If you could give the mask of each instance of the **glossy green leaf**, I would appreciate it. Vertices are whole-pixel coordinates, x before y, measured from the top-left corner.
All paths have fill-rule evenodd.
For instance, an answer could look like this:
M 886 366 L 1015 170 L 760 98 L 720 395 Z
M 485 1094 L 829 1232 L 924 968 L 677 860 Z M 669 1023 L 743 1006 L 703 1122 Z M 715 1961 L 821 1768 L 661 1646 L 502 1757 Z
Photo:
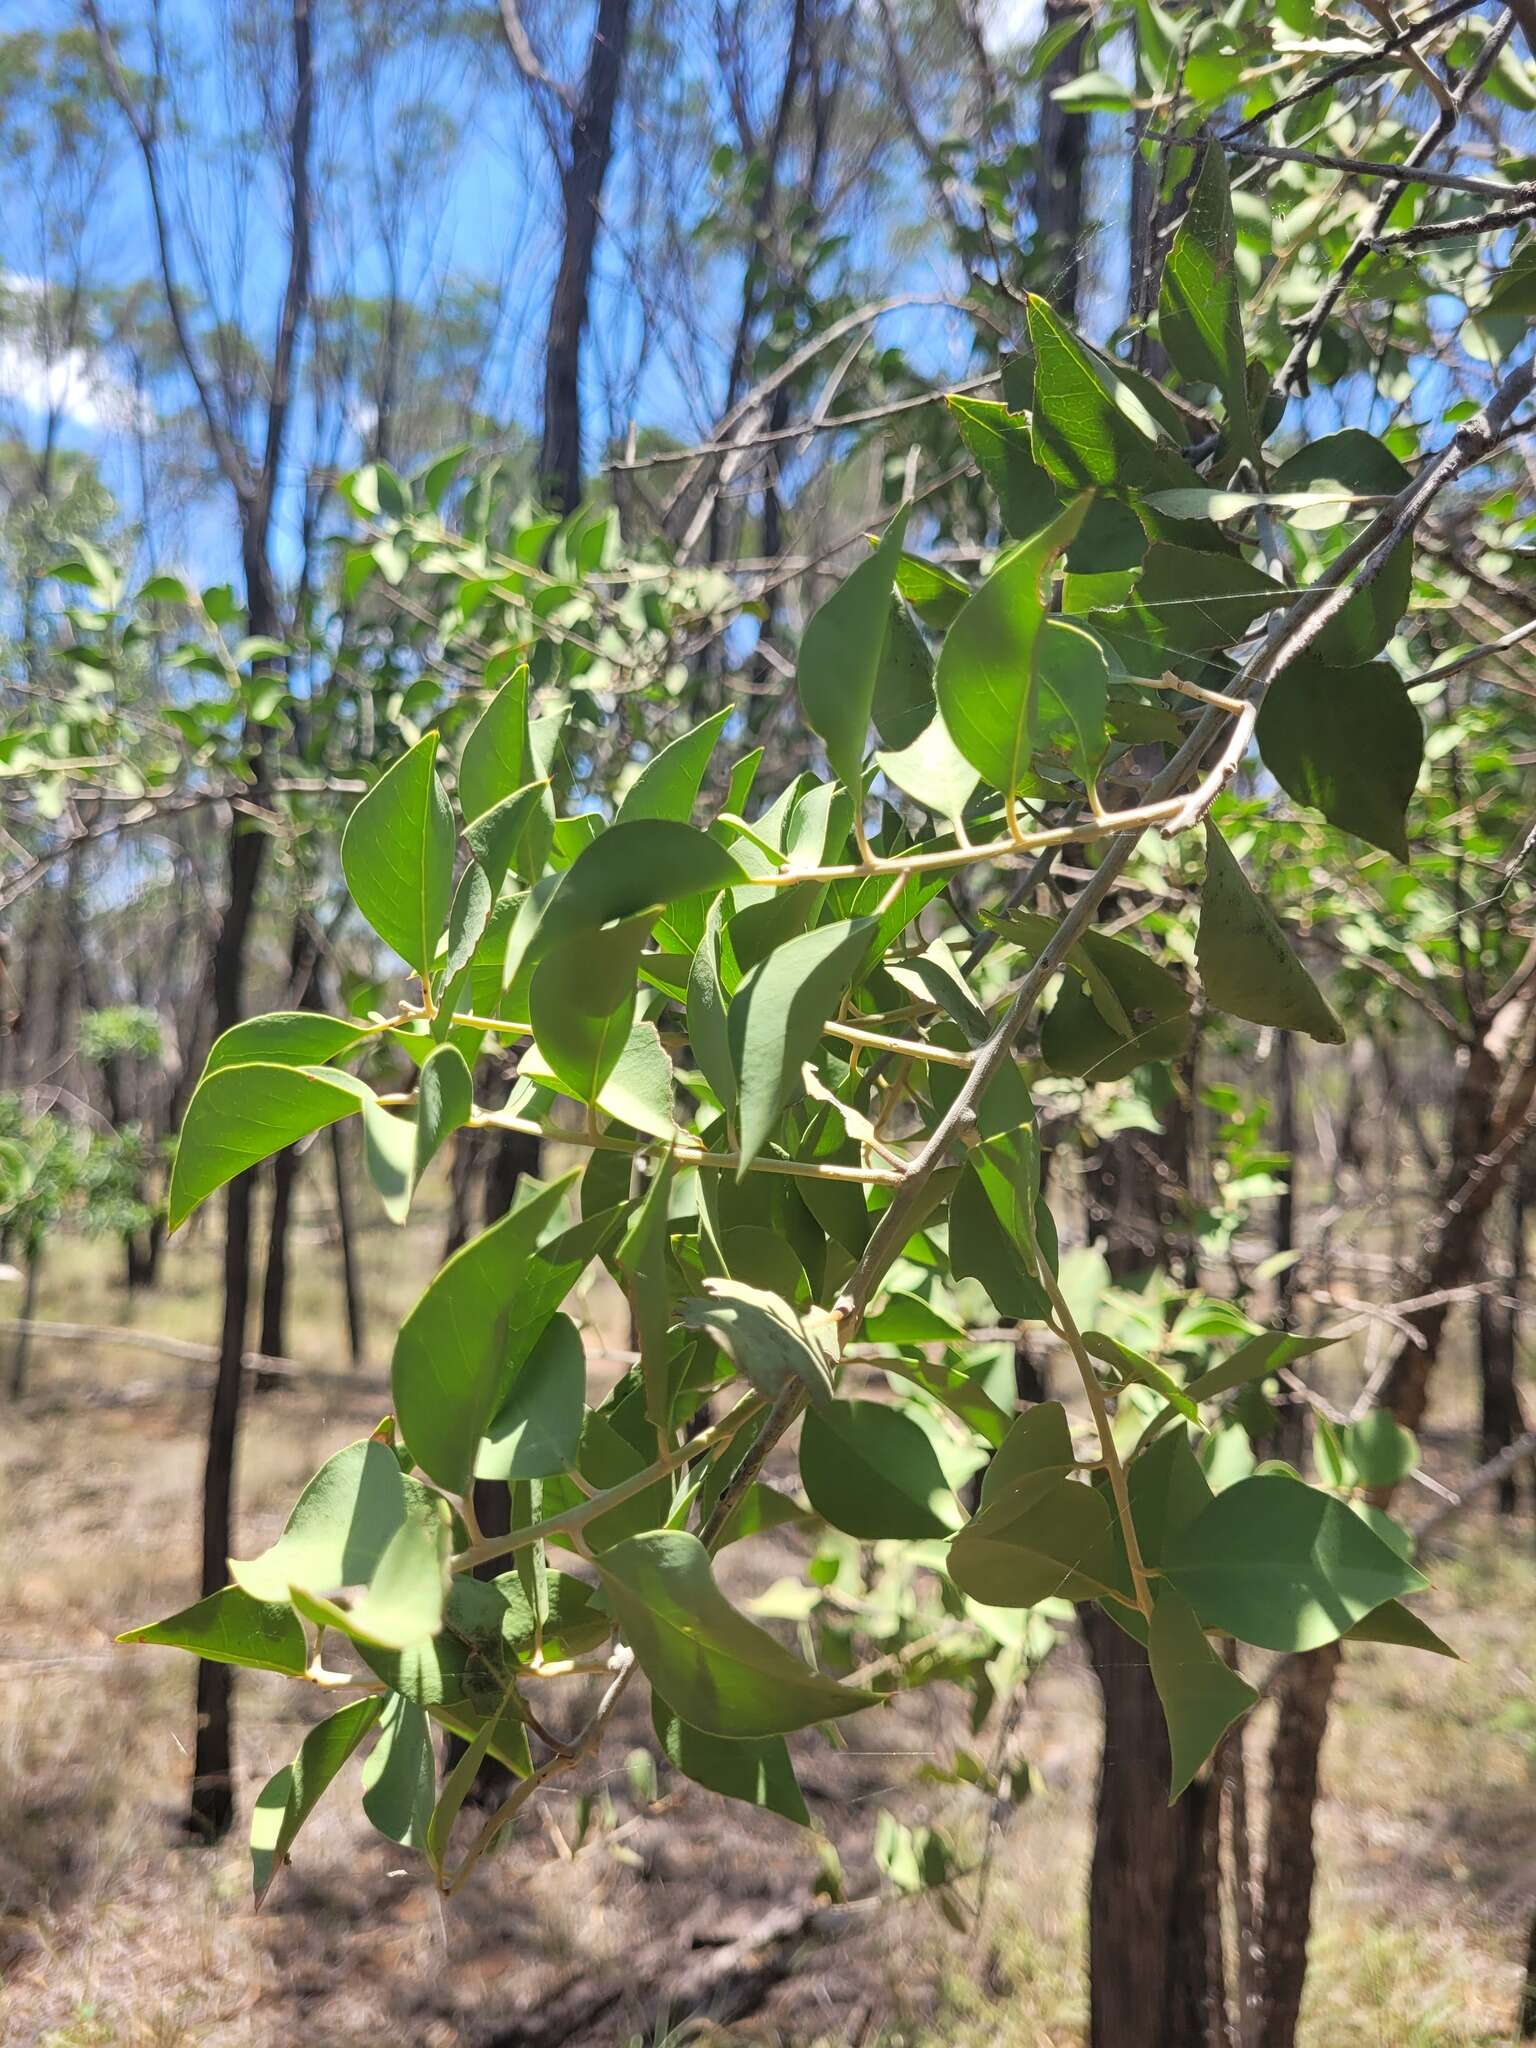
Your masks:
M 1398 1557 L 1339 1500 L 1292 1479 L 1277 1475 L 1249 1477 L 1219 1493 L 1205 1510 L 1171 1539 L 1163 1564 L 1169 1579 L 1192 1605 L 1204 1626 L 1219 1629 L 1257 1646 L 1277 1650 L 1306 1650 L 1335 1640 L 1383 1602 L 1423 1588 L 1423 1576 Z
M 742 867 L 716 840 L 686 824 L 662 819 L 646 818 L 611 825 L 581 850 L 545 902 L 526 946 L 526 959 L 532 965 L 560 943 L 677 903 L 690 896 L 710 894 L 746 881 Z
M 713 1277 L 705 1280 L 707 1299 L 686 1299 L 679 1304 L 679 1318 L 686 1327 L 707 1333 L 748 1381 L 768 1399 L 775 1398 L 790 1381 L 800 1382 L 813 1404 L 823 1405 L 831 1399 L 831 1356 L 825 1339 L 779 1294 L 732 1279 Z
M 673 1154 L 668 1150 L 656 1167 L 644 1196 L 617 1251 L 616 1260 L 625 1281 L 631 1309 L 633 1341 L 639 1346 L 648 1420 L 663 1432 L 670 1421 L 670 1393 L 668 1379 L 668 1334 L 671 1322 L 668 1268 L 668 1219 L 674 1176 Z
M 1037 463 L 1028 419 L 997 402 L 977 399 L 964 394 L 950 394 L 945 401 L 1000 510 L 1004 530 L 1017 540 L 1039 532 L 1059 515 L 1060 505 L 1055 483 Z
M 574 1461 L 581 1432 L 586 1386 L 585 1350 L 580 1333 L 567 1316 L 556 1313 L 516 1371 L 509 1390 L 487 1426 L 474 1469 L 478 1478 L 507 1480 L 543 1477 L 567 1469 Z
M 402 1846 L 422 1850 L 436 1795 L 436 1769 L 429 1717 L 419 1705 L 393 1694 L 387 1699 L 379 1725 L 379 1738 L 362 1768 L 362 1807 L 368 1818 L 381 1833 Z
M 812 1671 L 732 1607 L 715 1583 L 708 1553 L 696 1537 L 681 1531 L 654 1531 L 632 1537 L 597 1556 L 597 1569 L 614 1613 L 648 1679 L 676 1711 L 704 1733 L 736 1739 L 760 1739 L 877 1705 L 878 1695 L 841 1685 Z
M 647 912 L 567 941 L 546 954 L 534 969 L 529 995 L 530 1020 L 538 1049 L 563 1083 L 583 1102 L 595 1103 L 630 1039 L 640 957 L 654 919 Z
M 800 1477 L 813 1510 L 835 1528 L 866 1541 L 950 1536 L 962 1517 L 929 1433 L 911 1416 L 879 1401 L 834 1399 L 805 1415 L 800 1446 Z
M 659 1695 L 653 1692 L 652 1715 L 656 1736 L 669 1762 L 687 1778 L 714 1792 L 775 1813 L 799 1825 L 809 1827 L 810 1819 L 783 1737 L 772 1736 L 756 1740 L 728 1739 L 704 1733 L 684 1723 Z
M 321 1068 L 290 1067 L 256 1062 L 220 1067 L 201 1081 L 194 1093 L 181 1128 L 167 1199 L 167 1222 L 173 1232 L 208 1196 L 246 1170 L 310 1134 L 357 1112 L 373 1092 L 352 1076 Z
M 1424 754 L 1423 723 L 1396 668 L 1380 662 L 1353 668 L 1332 667 L 1304 655 L 1287 666 L 1266 691 L 1255 733 L 1265 766 L 1295 801 L 1316 807 L 1330 823 L 1407 861 L 1406 814 L 1414 793 Z
M 1230 1668 L 1207 1639 L 1195 1611 L 1171 1584 L 1160 1587 L 1151 1620 L 1148 1647 L 1152 1675 L 1166 1719 L 1171 1753 L 1170 1805 L 1184 1791 L 1231 1725 L 1254 1705 L 1259 1695 L 1237 1672 Z
M 123 1633 L 116 1638 L 119 1643 L 161 1645 L 187 1650 L 207 1661 L 302 1676 L 308 1665 L 308 1649 L 303 1629 L 286 1597 L 276 1600 L 259 1600 L 232 1584 L 162 1620 Z
M 823 740 L 832 769 L 857 803 L 863 782 L 863 762 L 891 614 L 893 586 L 908 517 L 907 506 L 894 516 L 877 550 L 858 565 L 807 622 L 802 638 L 797 669 L 797 685 L 806 722 Z
M 1099 487 L 1120 494 L 1181 488 L 1195 481 L 1192 472 L 1162 436 L 1156 419 L 1129 383 L 1067 328 L 1041 298 L 1030 296 L 1026 315 L 1035 359 L 1032 435 L 1036 459 L 1050 476 L 1073 491 Z
M 1302 1032 L 1328 1045 L 1344 1043 L 1345 1029 L 1292 949 L 1277 919 L 1253 889 L 1213 822 L 1206 821 L 1207 871 L 1195 954 L 1206 995 L 1213 1007 L 1252 1022 Z
M 203 1080 L 224 1067 L 256 1063 L 293 1067 L 321 1066 L 374 1035 L 369 1026 L 311 1011 L 272 1013 L 239 1023 L 216 1039 L 207 1056 L 202 1075 Z
M 959 820 L 980 779 L 955 742 L 941 712 L 935 714 L 916 738 L 899 752 L 881 751 L 875 756 L 880 770 L 892 784 L 937 816 L 953 821 Z
M 1211 140 L 1204 149 L 1197 179 L 1165 264 L 1159 304 L 1159 338 L 1175 366 L 1190 380 L 1215 386 L 1224 401 L 1230 433 L 1237 448 L 1252 453 L 1252 431 L 1248 410 L 1246 360 L 1235 258 L 1236 238 L 1222 144 Z
M 716 742 L 732 711 L 729 706 L 659 750 L 641 769 L 619 804 L 614 823 L 633 822 L 638 819 L 662 819 L 686 822 L 690 817 Z
M 1347 1630 L 1342 1639 L 1351 1642 L 1370 1642 L 1420 1650 L 1459 1661 L 1459 1653 L 1414 1612 L 1396 1598 L 1383 1603 Z
M 862 1334 L 868 1342 L 902 1345 L 954 1344 L 966 1342 L 965 1328 L 920 1297 L 901 1290 L 891 1290 L 887 1294 L 881 1308 L 865 1317 Z
M 544 772 L 535 765 L 528 729 L 528 669 L 520 662 L 493 696 L 466 738 L 459 765 L 457 789 L 460 810 L 466 823 L 472 825 Z
M 1088 1599 L 1129 1589 L 1123 1562 L 1117 1554 L 1111 1510 L 1100 1491 L 1050 1469 L 1032 1471 L 1012 1485 L 994 1493 L 988 1505 L 961 1530 L 950 1546 L 947 1571 L 961 1591 L 988 1605 L 1026 1608 L 1048 1598 Z
M 395 763 L 353 809 L 341 839 L 341 862 L 349 893 L 373 930 L 423 978 L 429 976 L 438 941 L 447 919 L 453 888 L 455 834 L 452 813 L 434 770 L 437 736 L 431 732 Z
M 477 1448 L 500 1395 L 510 1320 L 539 1235 L 554 1216 L 576 1173 L 548 1185 L 523 1181 L 514 1208 L 447 1260 L 404 1320 L 393 1349 L 392 1395 L 403 1438 L 420 1468 L 452 1494 L 463 1494 L 472 1474 Z
M 739 1180 L 768 1141 L 783 1110 L 802 1092 L 801 1067 L 816 1056 L 823 1030 L 862 969 L 875 929 L 874 919 L 858 918 L 827 925 L 786 941 L 748 974 L 728 1006 L 727 1031 L 737 1082 Z
M 1100 749 L 1108 678 L 1097 646 L 1074 628 L 1055 621 L 1047 631 L 1052 568 L 1082 524 L 1089 503 L 1085 496 L 1008 554 L 961 611 L 945 637 L 936 672 L 936 692 L 945 724 L 961 753 L 991 786 L 1010 796 L 1024 784 L 1035 748 L 1052 744 L 1064 728 L 1085 767 Z
M 1388 643 L 1408 606 L 1412 584 L 1412 536 L 1400 541 L 1371 583 L 1353 595 L 1310 644 L 1312 658 L 1342 667 L 1370 662 Z M 1378 439 L 1356 428 L 1310 442 L 1277 468 L 1269 481 L 1276 492 L 1340 490 L 1391 497 L 1404 490 L 1411 481 L 1410 473 Z
M 376 1696 L 357 1700 L 314 1727 L 305 1738 L 293 1763 L 279 1771 L 264 1787 L 253 1810 L 251 1832 L 254 1902 L 260 1908 L 278 1871 L 287 1860 L 296 1835 L 336 1775 L 380 1719 L 384 1708 L 384 1698 Z
M 1060 1402 L 1042 1402 L 1015 1418 L 982 1475 L 980 1503 L 984 1509 L 1015 1486 L 1041 1473 L 1062 1474 L 1072 1471 L 1076 1462 L 1066 1410 Z

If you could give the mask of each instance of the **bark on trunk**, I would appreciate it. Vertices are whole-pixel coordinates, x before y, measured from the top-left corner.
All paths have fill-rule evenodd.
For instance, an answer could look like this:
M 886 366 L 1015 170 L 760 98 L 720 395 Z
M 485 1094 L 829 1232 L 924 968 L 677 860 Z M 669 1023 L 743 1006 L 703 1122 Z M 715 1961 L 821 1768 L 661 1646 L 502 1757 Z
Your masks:
M 1042 266 L 1042 290 L 1069 323 L 1075 324 L 1081 291 L 1084 212 L 1084 176 L 1087 154 L 1088 124 L 1085 116 L 1054 100 L 1055 89 L 1079 76 L 1089 19 L 1077 0 L 1046 0 L 1043 33 L 1049 35 L 1065 20 L 1080 12 L 1083 26 L 1052 59 L 1041 82 L 1039 120 L 1033 200 L 1036 257 Z
M 1304 1988 L 1316 1859 L 1314 1821 L 1319 1778 L 1319 1758 L 1341 1652 L 1336 1644 L 1290 1658 L 1280 1683 L 1278 1719 L 1270 1753 L 1270 1797 L 1263 1894 L 1262 1935 L 1264 1997 L 1259 2048 L 1293 2048 Z
M 1143 1649 L 1096 1608 L 1085 1608 L 1081 1619 L 1103 1699 L 1104 1739 L 1097 1794 L 1089 1911 L 1090 2039 L 1093 2048 L 1203 2048 L 1223 2038 L 1221 1960 L 1209 1953 L 1213 1939 L 1219 1942 L 1219 1917 L 1211 1910 L 1220 1867 L 1212 1834 L 1218 1808 L 1213 1779 L 1200 1780 L 1170 1807 L 1168 1800 L 1169 1754 L 1165 1722 Z
M 343 1281 L 346 1321 L 351 1365 L 355 1368 L 362 1367 L 366 1352 L 366 1313 L 362 1277 L 355 1254 L 351 1213 L 350 1190 L 341 1124 L 332 1124 L 329 1135 L 332 1160 L 338 1237 Z
M 560 262 L 552 297 L 546 342 L 541 475 L 552 502 L 561 510 L 571 511 L 581 498 L 582 476 L 580 367 L 603 190 L 613 151 L 613 122 L 620 90 L 630 19 L 630 0 L 599 0 L 591 52 L 579 100 L 571 114 L 569 156 L 560 178 L 564 229 Z
M 26 1391 L 31 1340 L 30 1324 L 34 1321 L 43 1252 L 43 1244 L 39 1243 L 27 1250 L 24 1261 L 24 1284 L 20 1319 L 23 1326 L 16 1336 L 10 1365 L 9 1396 L 13 1402 L 21 1400 Z

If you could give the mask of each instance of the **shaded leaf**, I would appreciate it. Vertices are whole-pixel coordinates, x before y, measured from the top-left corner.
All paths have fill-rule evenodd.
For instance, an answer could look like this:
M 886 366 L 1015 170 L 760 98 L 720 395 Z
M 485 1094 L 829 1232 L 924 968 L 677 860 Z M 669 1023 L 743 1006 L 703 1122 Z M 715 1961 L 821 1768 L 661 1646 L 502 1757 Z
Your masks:
M 1206 820 L 1207 869 L 1195 955 L 1207 997 L 1214 1007 L 1249 1021 L 1302 1032 L 1328 1045 L 1344 1043 L 1344 1028 L 1291 947 L 1277 919 L 1252 888 L 1213 822 Z

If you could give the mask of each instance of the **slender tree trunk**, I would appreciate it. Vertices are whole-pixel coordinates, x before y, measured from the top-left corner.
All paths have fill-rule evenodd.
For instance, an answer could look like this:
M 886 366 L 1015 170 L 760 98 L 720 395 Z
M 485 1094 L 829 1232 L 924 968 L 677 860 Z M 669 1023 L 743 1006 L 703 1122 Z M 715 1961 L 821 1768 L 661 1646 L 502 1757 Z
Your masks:
M 1536 2040 L 1536 1916 L 1533 1916 L 1527 1936 L 1524 1980 L 1521 1988 L 1517 2022 L 1518 2039 L 1523 2040 Z
M 354 1369 L 362 1367 L 366 1353 L 366 1316 L 362 1277 L 355 1253 L 349 1181 L 342 1123 L 330 1126 L 329 1138 L 332 1158 L 337 1227 L 343 1282 L 350 1360 Z
M 573 510 L 582 493 L 581 368 L 582 341 L 588 320 L 591 281 L 603 190 L 613 151 L 613 122 L 621 85 L 630 21 L 630 0 L 599 0 L 591 52 L 579 100 L 572 111 L 569 156 L 560 178 L 564 231 L 546 338 L 541 475 L 552 502 L 561 510 Z
M 1335 1644 L 1289 1658 L 1280 1687 L 1278 1716 L 1270 1754 L 1270 1795 L 1262 1910 L 1264 1998 L 1258 2048 L 1293 2048 L 1305 1982 L 1316 1861 L 1314 1819 L 1319 1780 L 1319 1758 L 1341 1652 Z
M 1088 137 L 1087 118 L 1053 98 L 1057 88 L 1080 75 L 1089 18 L 1078 0 L 1046 0 L 1042 32 L 1049 35 L 1065 20 L 1080 13 L 1083 26 L 1053 57 L 1041 82 L 1033 201 L 1036 259 L 1044 293 L 1069 323 L 1076 324 L 1081 292 L 1084 215 L 1084 183 Z
M 474 1189 L 483 1151 L 482 1133 L 462 1130 L 454 1134 L 449 1167 L 450 1208 L 442 1255 L 444 1262 L 464 1246 L 472 1233 L 471 1212 Z
M 17 1333 L 10 1363 L 9 1396 L 13 1402 L 21 1400 L 26 1391 L 31 1340 L 31 1324 L 35 1316 L 44 1245 L 39 1241 L 27 1247 L 24 1256 L 24 1281 L 20 1320 L 23 1326 Z
M 290 1145 L 278 1154 L 272 1164 L 272 1201 L 264 1277 L 258 1350 L 266 1356 L 284 1357 L 288 1355 L 286 1314 L 290 1273 L 289 1236 L 294 1210 L 293 1197 L 300 1166 L 299 1149 Z M 320 942 L 313 921 L 302 908 L 295 913 L 290 941 L 288 1002 L 306 1012 L 321 1008 L 318 981 Z M 258 1378 L 256 1391 L 268 1391 L 274 1382 Z
M 252 1279 L 252 1213 L 255 1172 L 247 1169 L 229 1184 L 226 1196 L 223 1315 L 203 1481 L 200 1592 L 206 1598 L 228 1582 L 227 1559 L 231 1552 L 234 1467 L 241 1401 L 243 1361 Z M 203 1661 L 198 1665 L 196 1734 L 189 1814 L 189 1831 L 211 1843 L 221 1838 L 233 1821 L 233 1674 L 231 1666 Z M 216 1033 L 233 1027 L 241 1013 L 247 948 L 267 841 L 265 833 L 239 829 L 238 819 L 231 827 L 228 903 L 214 948 L 212 970 Z

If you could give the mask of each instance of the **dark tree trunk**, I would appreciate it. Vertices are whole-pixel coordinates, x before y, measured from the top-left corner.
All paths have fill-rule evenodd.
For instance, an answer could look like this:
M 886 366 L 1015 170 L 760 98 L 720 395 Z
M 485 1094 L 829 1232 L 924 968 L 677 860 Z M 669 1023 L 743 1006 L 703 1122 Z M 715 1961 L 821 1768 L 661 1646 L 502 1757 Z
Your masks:
M 366 1356 L 366 1319 L 362 1277 L 355 1254 L 348 1173 L 342 1124 L 331 1125 L 329 1135 L 332 1158 L 338 1240 L 341 1260 L 350 1361 L 354 1369 L 361 1367 Z
M 1525 1974 L 1521 1989 L 1517 2023 L 1519 2040 L 1536 2040 L 1536 1915 L 1533 1915 L 1527 1936 Z
M 442 1255 L 443 1262 L 464 1246 L 472 1233 L 472 1199 L 483 1152 L 482 1133 L 462 1129 L 453 1136 L 449 1168 L 449 1215 Z
M 1051 34 L 1064 20 L 1081 13 L 1082 27 L 1053 57 L 1041 82 L 1033 202 L 1035 221 L 1035 252 L 1043 291 L 1070 324 L 1076 322 L 1081 288 L 1084 215 L 1084 175 L 1087 155 L 1088 121 L 1082 114 L 1055 101 L 1054 90 L 1080 74 L 1089 18 L 1078 0 L 1046 0 L 1042 34 Z
M 1315 1863 L 1314 1815 L 1319 1783 L 1319 1758 L 1341 1652 L 1336 1644 L 1289 1658 L 1279 1687 L 1279 1712 L 1270 1753 L 1270 1795 L 1262 1906 L 1263 2005 L 1259 2048 L 1293 2048 L 1305 1981 Z
M 291 1146 L 280 1152 L 272 1163 L 272 1200 L 264 1277 L 258 1350 L 267 1357 L 288 1356 L 286 1315 L 290 1272 L 289 1237 L 293 1214 L 293 1198 L 300 1165 L 299 1148 Z M 295 914 L 290 941 L 288 1005 L 301 1010 L 316 1011 L 322 1007 L 318 983 L 320 940 L 311 917 L 302 909 Z M 257 1391 L 269 1391 L 275 1380 L 258 1377 Z
M 1212 1911 L 1220 1867 L 1214 1835 L 1219 1805 L 1214 1779 L 1202 1779 L 1170 1806 L 1167 1795 L 1170 1762 L 1165 1723 L 1144 1651 L 1097 1608 L 1082 1609 L 1082 1623 L 1104 1703 L 1104 1739 L 1097 1793 L 1089 1910 L 1090 2039 L 1093 2048 L 1203 2048 L 1224 2038 L 1222 1965 L 1219 1944 L 1219 1914 Z
M 35 1315 L 43 1252 L 43 1245 L 39 1242 L 27 1249 L 24 1258 L 24 1283 L 20 1317 L 22 1327 L 17 1333 L 10 1363 L 9 1396 L 13 1402 L 21 1399 L 26 1391 L 31 1340 L 31 1324 Z
M 613 151 L 613 129 L 629 30 L 630 0 L 599 0 L 591 51 L 579 99 L 571 115 L 569 156 L 561 176 L 563 241 L 546 336 L 541 476 L 552 503 L 565 512 L 575 508 L 583 490 L 580 370 L 583 337 L 588 320 L 591 280 L 603 191 Z

